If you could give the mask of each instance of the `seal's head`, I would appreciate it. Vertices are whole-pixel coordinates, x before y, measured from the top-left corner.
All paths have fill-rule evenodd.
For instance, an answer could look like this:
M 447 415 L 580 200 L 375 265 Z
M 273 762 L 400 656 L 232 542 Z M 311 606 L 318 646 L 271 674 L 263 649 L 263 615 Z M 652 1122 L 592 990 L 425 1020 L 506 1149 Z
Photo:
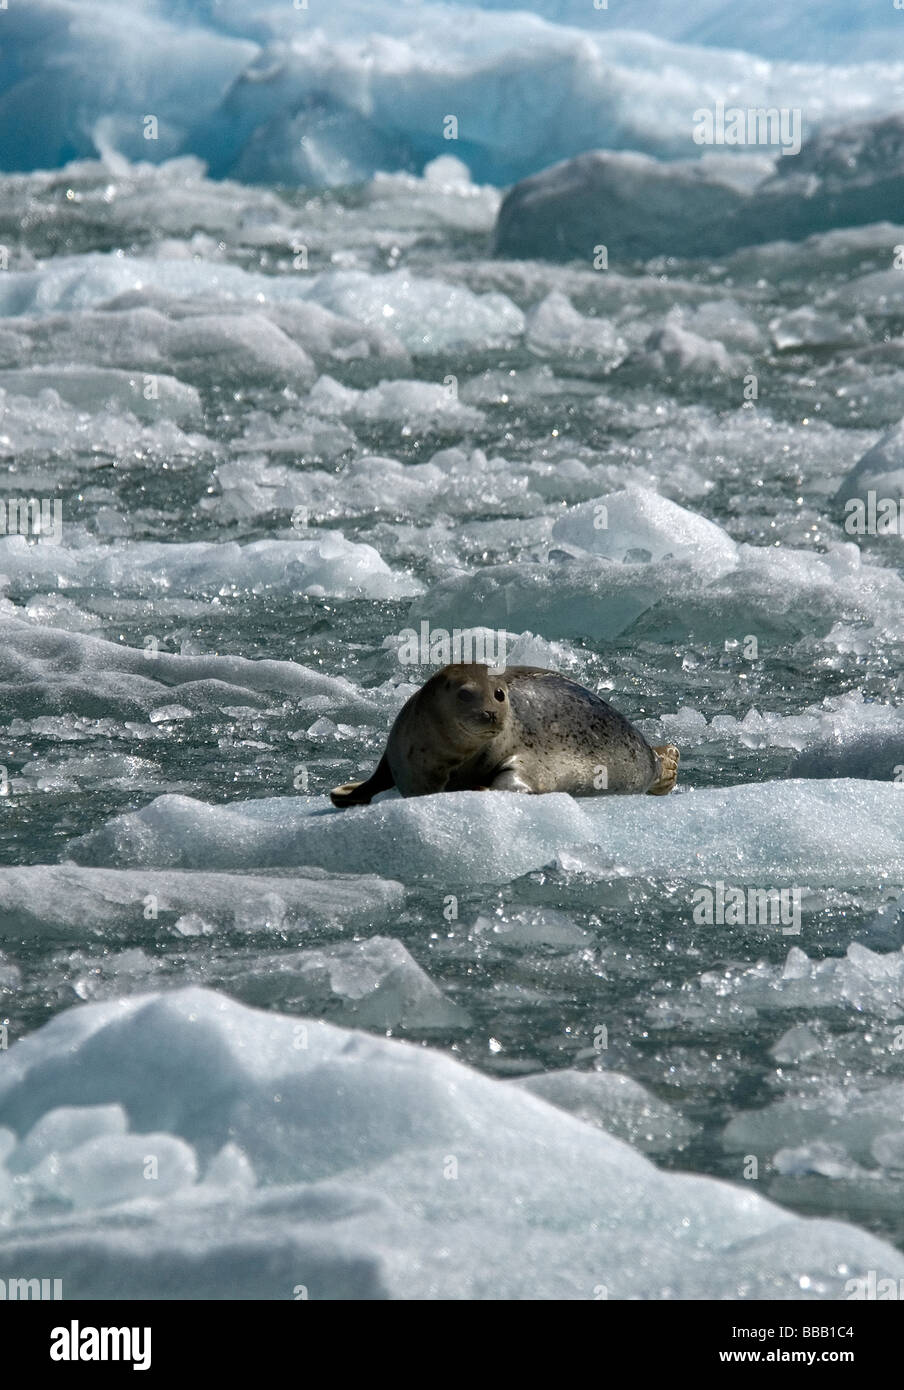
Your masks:
M 445 667 L 433 677 L 428 684 L 446 730 L 454 730 L 460 747 L 477 749 L 497 736 L 504 727 L 509 714 L 509 694 L 504 676 L 491 672 L 488 667 L 478 664 L 454 664 Z

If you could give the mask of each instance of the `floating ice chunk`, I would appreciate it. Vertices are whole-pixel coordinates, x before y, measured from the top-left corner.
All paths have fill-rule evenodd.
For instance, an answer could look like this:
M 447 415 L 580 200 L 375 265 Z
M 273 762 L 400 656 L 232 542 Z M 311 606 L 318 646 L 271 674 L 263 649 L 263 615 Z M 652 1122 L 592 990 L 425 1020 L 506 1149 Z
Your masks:
M 512 666 L 521 665 L 536 666 L 544 669 L 565 670 L 576 663 L 576 653 L 567 643 L 551 642 L 528 631 L 513 637 L 510 634 L 507 655 L 507 663 Z
M 864 941 L 880 949 L 904 947 L 904 894 L 898 895 L 892 894 L 880 905 L 875 916 L 860 934 Z
M 825 230 L 895 219 L 898 215 L 901 181 L 904 170 L 904 122 L 899 112 L 889 116 L 865 120 L 855 117 L 847 123 L 816 131 L 804 144 L 797 158 L 778 159 L 774 174 L 755 191 L 750 212 L 750 241 L 763 241 L 773 238 L 797 239 Z
M 105 949 L 96 957 L 77 949 L 64 957 L 56 957 L 60 968 L 60 984 L 65 983 L 78 998 L 86 1001 L 127 994 L 150 988 L 153 976 L 164 969 L 164 960 L 158 956 L 149 956 L 140 946 L 120 951 Z
M 898 1128 L 876 1136 L 871 1145 L 871 1151 L 875 1159 L 883 1168 L 895 1172 L 904 1171 L 904 1129 Z
M 886 1139 L 899 1128 L 904 1088 L 899 1082 L 886 1082 L 866 1090 L 852 1085 L 845 1088 L 827 1084 L 818 1093 L 786 1097 L 759 1110 L 739 1113 L 726 1127 L 723 1134 L 723 1144 L 728 1152 L 784 1153 L 787 1172 L 826 1171 L 819 1164 L 820 1159 L 833 1169 L 827 1176 L 840 1177 L 855 1175 L 844 1169 L 847 1163 L 873 1165 L 877 1157 L 874 1146 L 889 1157 L 896 1167 L 899 1150 L 896 1142 Z M 793 1150 L 804 1150 L 796 1156 Z
M 188 937 L 196 937 L 213 934 L 216 928 L 209 923 L 198 913 L 188 913 L 179 917 L 173 925 L 173 930 L 180 935 Z
M 823 1043 L 806 1025 L 798 1025 L 786 1031 L 778 1040 L 771 1049 L 772 1054 L 779 1063 L 800 1062 L 823 1051 Z
M 660 160 L 644 155 L 597 148 L 558 163 L 515 184 L 501 204 L 496 231 L 495 248 L 502 255 L 590 262 L 600 244 L 608 248 L 609 263 L 660 256 L 722 256 L 740 247 L 781 238 L 799 240 L 819 231 L 897 218 L 904 154 L 904 123 L 898 114 L 817 133 L 798 150 L 792 160 L 777 157 L 773 173 L 764 155 L 780 153 L 776 138 L 757 155 L 734 155 L 735 171 L 746 171 L 748 179 L 741 179 L 724 158 Z M 843 297 L 857 308 L 875 311 L 872 287 L 864 286 L 860 292 L 848 290 Z M 876 288 L 899 302 L 902 291 L 889 270 Z
M 448 627 L 481 622 L 604 638 L 618 635 L 643 616 L 636 629 L 639 635 L 670 641 L 687 632 L 716 639 L 748 630 L 755 616 L 757 632 L 787 639 L 829 629 L 844 613 L 852 623 L 870 617 L 892 631 L 900 630 L 904 583 L 894 570 L 864 563 L 857 545 L 830 543 L 824 553 L 782 546 L 737 545 L 721 529 L 647 490 L 628 490 L 618 497 L 617 527 L 608 515 L 609 498 L 605 496 L 565 514 L 553 529 L 553 537 L 567 548 L 552 552 L 549 565 L 526 562 L 484 566 L 473 574 L 454 574 L 433 586 L 425 603 L 435 620 Z M 590 563 L 586 554 L 567 553 L 582 537 L 582 544 L 626 560 L 622 565 Z M 670 529 L 688 545 L 684 553 L 667 559 Z M 579 530 L 571 530 L 571 515 L 579 517 Z M 622 545 L 622 536 L 637 544 Z M 638 510 L 640 525 L 631 515 Z
M 878 731 L 863 734 L 844 744 L 836 737 L 804 750 L 791 764 L 790 775 L 797 777 L 849 778 L 887 780 L 899 785 L 902 780 L 901 770 L 904 766 L 904 726 L 890 731 Z
M 160 291 L 186 296 L 217 292 L 225 298 L 253 298 L 263 277 L 231 265 L 199 260 L 157 260 L 92 252 L 81 255 L 55 257 L 45 265 L 26 271 L 10 271 L 0 294 L 0 312 L 9 315 L 47 315 L 58 311 L 89 310 L 105 304 L 116 296 L 133 291 L 142 291 L 148 283 Z M 159 325 L 168 335 L 173 326 L 161 315 L 147 310 L 134 318 L 133 324 Z M 274 280 L 271 290 L 280 298 L 278 282 Z M 111 318 L 110 327 L 116 329 L 115 318 Z
M 251 933 L 310 928 L 331 923 L 362 927 L 393 920 L 405 897 L 401 884 L 379 877 L 341 874 L 329 876 L 314 869 L 279 878 L 223 873 L 82 868 L 71 865 L 0 868 L 0 913 L 4 936 L 62 938 L 84 941 L 86 933 L 109 941 L 111 932 L 133 929 L 141 920 L 150 894 L 161 926 L 196 918 L 219 928 Z
M 29 621 L 73 632 L 90 632 L 102 626 L 102 620 L 97 615 L 86 613 L 79 609 L 73 600 L 59 593 L 33 595 L 25 605 L 25 614 Z
M 470 932 L 476 936 L 492 936 L 494 944 L 508 947 L 541 946 L 571 949 L 588 944 L 592 939 L 589 933 L 579 926 L 565 913 L 548 908 L 538 909 L 527 908 L 517 912 L 508 913 L 498 920 L 481 915 L 474 922 Z
M 448 448 L 434 455 L 427 464 L 404 464 L 395 459 L 368 455 L 348 462 L 337 474 L 315 469 L 303 472 L 259 459 L 219 465 L 215 474 L 222 496 L 205 499 L 205 510 L 229 520 L 277 510 L 296 511 L 310 521 L 378 517 L 390 517 L 397 527 L 415 521 L 431 524 L 443 513 L 453 517 L 520 513 L 531 503 L 539 507 L 544 483 L 537 470 L 517 467 L 502 457 L 487 458 L 481 449 Z M 386 544 L 396 544 L 400 529 L 385 533 Z M 422 543 L 429 539 L 415 534 Z
M 229 656 L 184 656 L 158 651 L 138 650 L 88 635 L 38 627 L 0 613 L 0 691 L 9 711 L 30 715 L 76 711 L 94 717 L 120 716 L 130 720 L 170 701 L 194 709 L 266 702 L 268 694 L 302 701 L 326 695 L 334 711 L 342 711 L 347 718 L 373 707 L 350 682 L 284 661 L 254 660 Z
M 107 1137 L 72 1151 L 57 1175 L 46 1173 L 47 1195 L 85 1204 L 65 1221 L 31 1212 L 25 1226 L 13 1219 L 0 1230 L 4 1264 L 18 1269 L 36 1241 L 55 1274 L 87 1296 L 181 1295 L 287 1297 L 304 1271 L 310 1297 L 416 1296 L 427 1288 L 440 1297 L 592 1297 L 602 1283 L 611 1297 L 706 1298 L 733 1291 L 737 1297 L 799 1297 L 803 1278 L 811 1298 L 841 1298 L 845 1280 L 874 1271 L 904 1278 L 904 1258 L 890 1246 L 846 1224 L 798 1219 L 741 1185 L 662 1171 L 621 1141 L 507 1082 L 484 1076 L 437 1052 L 312 1022 L 300 1047 L 297 1018 L 253 1011 L 210 991 L 188 990 L 72 1009 L 14 1046 L 0 1071 L 0 1114 L 19 1130 L 78 1090 L 121 1105 L 141 1133 Z M 224 1144 L 237 1145 L 258 1177 L 258 1188 L 228 1186 L 228 1208 L 213 1201 Z M 195 1149 L 202 1169 L 213 1162 L 215 1182 L 196 1183 Z M 156 1182 L 143 1176 L 148 1156 L 158 1158 Z M 455 1157 L 460 1181 L 448 1182 L 450 1155 Z M 525 1211 L 533 1237 L 524 1245 Z
M 632 628 L 641 639 L 668 641 L 689 635 L 721 643 L 755 627 L 758 638 L 768 634 L 786 640 L 829 632 L 840 611 L 859 623 L 868 615 L 893 632 L 901 632 L 904 580 L 891 569 L 862 564 L 857 546 L 830 545 L 824 554 L 781 547 L 738 545 L 729 540 L 685 559 L 671 558 L 652 564 L 646 548 L 627 550 L 625 564 L 606 563 L 562 550 L 551 552 L 548 564 L 533 562 L 486 565 L 472 574 L 455 574 L 435 584 L 418 606 L 447 628 L 480 623 L 604 639 L 614 637 Z M 584 517 L 586 536 L 591 537 L 592 511 Z
M 372 328 L 381 325 L 390 328 L 412 353 L 425 354 L 462 350 L 472 346 L 502 346 L 522 335 L 525 317 L 509 298 L 499 293 L 476 295 L 467 289 L 437 279 L 419 278 L 401 270 L 378 276 L 355 271 L 340 271 L 314 277 L 307 290 L 307 296 L 327 308 Z
M 163 417 L 182 425 L 199 423 L 203 417 L 201 399 L 196 389 L 164 373 L 155 373 L 151 383 L 138 374 L 105 367 L 66 365 L 49 368 L 38 366 L 0 371 L 0 389 L 16 397 L 40 397 L 42 392 L 52 390 L 62 400 L 92 414 L 112 409 L 135 416 L 148 423 L 155 423 Z
M 35 365 L 9 374 L 12 388 L 30 393 L 45 376 L 45 410 L 48 390 L 73 402 L 73 409 L 82 411 L 95 404 L 99 410 L 93 430 L 109 420 L 107 433 L 117 421 L 100 408 L 110 398 L 118 405 L 126 422 L 136 416 L 152 425 L 189 412 L 195 400 L 195 386 L 229 386 L 241 391 L 252 385 L 290 384 L 297 392 L 308 388 L 316 375 L 310 356 L 260 310 L 256 302 L 253 311 L 244 303 L 205 316 L 183 308 L 186 322 L 171 321 L 156 309 L 133 307 L 96 312 L 86 308 L 39 315 L 35 304 L 33 317 L 16 319 L 14 331 L 0 332 L 0 364 L 15 369 L 25 357 Z M 59 359 L 75 360 L 80 366 L 60 369 L 59 386 L 54 379 Z M 110 304 L 136 299 L 135 292 L 116 296 Z M 128 438 L 123 423 L 118 423 L 121 436 Z
M 128 309 L 76 320 L 70 330 L 84 336 L 87 326 L 108 319 L 110 328 L 124 335 L 128 356 L 147 352 L 130 337 L 143 325 L 160 357 L 176 361 L 177 375 L 209 382 L 228 376 L 266 385 L 278 381 L 300 387 L 311 384 L 315 374 L 310 355 L 260 310 L 260 306 L 309 301 L 372 332 L 387 328 L 406 348 L 422 354 L 504 345 L 523 333 L 524 315 L 505 295 L 493 292 L 481 295 L 447 282 L 396 271 L 376 275 L 361 271 L 330 271 L 308 276 L 269 276 L 228 264 L 204 261 L 156 260 L 94 253 L 56 259 L 35 271 L 9 271 L 0 287 L 0 315 L 48 315 L 63 311 L 98 309 L 153 284 L 159 292 L 182 297 L 214 295 L 255 305 L 239 317 L 228 312 L 194 315 L 173 321 L 150 309 Z
M 430 613 L 435 623 L 451 629 L 482 623 L 496 627 L 526 628 L 576 637 L 612 638 L 625 631 L 681 580 L 672 561 L 655 567 L 641 561 L 621 566 L 559 554 L 555 564 L 517 563 L 484 566 L 473 574 L 453 575 L 437 582 L 409 613 L 409 621 L 416 621 L 423 610 Z
M 627 354 L 627 346 L 612 323 L 605 319 L 584 317 L 576 311 L 567 296 L 555 290 L 528 313 L 526 321 L 526 339 L 528 347 L 538 355 L 552 355 L 588 359 L 606 370 L 610 370 L 619 364 Z
M 850 944 L 844 956 L 814 960 L 798 947 L 791 947 L 783 966 L 776 967 L 761 961 L 755 966 L 726 974 L 704 975 L 694 993 L 697 1008 L 702 1005 L 710 1014 L 719 1014 L 724 1008 L 765 1011 L 846 1010 L 893 1022 L 904 1017 L 904 950 L 875 951 L 856 941 Z M 776 1059 L 793 1061 L 810 1054 L 810 1039 L 793 1031 L 776 1043 Z
M 581 1071 L 564 1069 L 529 1076 L 511 1083 L 522 1086 L 533 1094 L 589 1123 L 597 1126 L 648 1153 L 659 1154 L 683 1149 L 695 1128 L 670 1107 L 628 1076 L 604 1070 Z
M 727 572 L 737 564 L 738 546 L 720 526 L 645 488 L 631 487 L 570 508 L 555 523 L 552 534 L 554 540 L 566 542 L 613 561 L 627 563 L 645 556 L 644 563 L 653 563 L 669 558 L 694 562 L 713 575 Z
M 320 798 L 264 798 L 215 807 L 184 796 L 161 796 L 140 811 L 114 817 L 96 831 L 69 842 L 69 853 L 81 863 L 233 869 L 316 864 L 332 872 L 376 873 L 407 881 L 423 877 L 453 882 L 501 882 L 552 863 L 568 849 L 587 873 L 606 879 L 631 875 L 725 879 L 730 866 L 732 883 L 861 885 L 887 874 L 892 880 L 904 870 L 904 841 L 895 786 L 866 781 L 781 781 L 692 791 L 668 799 L 606 796 L 576 800 L 561 793 L 537 797 L 500 793 L 459 792 L 416 798 L 383 797 L 368 807 L 333 813 Z
M 236 988 L 245 1002 L 271 1007 L 276 1004 L 294 1011 L 369 1028 L 456 1029 L 469 1023 L 467 1012 L 446 998 L 400 942 L 387 937 L 375 936 L 363 941 L 326 946 L 295 953 L 282 953 L 256 967 L 244 967 Z
M 852 1162 L 843 1145 L 817 1141 L 797 1148 L 783 1148 L 773 1156 L 772 1163 L 777 1172 L 784 1176 L 798 1176 L 806 1174 L 815 1174 L 833 1179 L 846 1179 L 866 1176 L 860 1166 Z
M 904 285 L 899 269 L 887 269 L 873 272 L 853 278 L 850 282 L 831 292 L 825 298 L 825 306 L 842 314 L 864 315 L 871 318 L 898 318 L 904 303 Z M 888 215 L 890 222 L 895 223 L 900 219 L 889 209 Z
M 390 796 L 361 811 L 333 813 L 325 799 L 264 798 L 229 806 L 209 806 L 184 796 L 162 796 L 140 812 L 114 818 L 98 831 L 69 843 L 71 851 L 80 862 L 234 868 L 315 864 L 330 871 L 392 872 L 395 867 L 404 881 L 425 876 L 489 882 L 506 880 L 549 861 L 558 835 L 568 843 L 592 834 L 592 827 L 576 802 L 563 795 L 539 798 L 483 793 L 453 793 L 404 801 Z
M 241 489 L 243 478 L 246 492 L 253 492 L 255 476 L 267 467 L 266 459 L 303 459 L 309 463 L 334 462 L 355 449 L 357 441 L 353 432 L 340 422 L 322 420 L 307 411 L 286 409 L 277 418 L 265 412 L 250 412 L 245 418 L 245 433 L 235 446 L 237 453 L 249 455 L 239 461 L 220 464 L 215 475 L 222 485 L 225 479 L 234 479 Z
M 258 540 L 241 546 L 234 542 L 157 543 L 127 541 L 77 547 L 32 545 L 21 535 L 0 537 L 0 570 L 8 575 L 16 592 L 40 586 L 61 586 L 126 593 L 200 595 L 221 592 L 287 591 L 342 597 L 402 598 L 422 592 L 422 584 L 410 577 L 394 574 L 372 546 L 349 541 L 339 531 L 316 531 L 309 538 L 288 541 Z
M 22 985 L 22 973 L 20 968 L 8 960 L 2 951 L 0 954 L 0 993 L 14 993 Z
M 741 720 L 729 715 L 714 715 L 709 723 L 700 712 L 686 705 L 674 713 L 661 714 L 649 732 L 671 738 L 683 747 L 727 745 L 753 749 L 778 748 L 798 751 L 790 770 L 792 777 L 844 777 L 889 779 L 893 776 L 894 752 L 904 739 L 904 715 L 899 708 L 866 700 L 858 690 L 826 698 L 818 705 L 808 706 L 798 714 L 787 715 L 750 708 Z
M 592 261 L 597 245 L 606 246 L 609 261 L 629 262 L 657 255 L 696 256 L 705 245 L 707 256 L 723 254 L 737 244 L 730 230 L 738 209 L 744 205 L 745 195 L 719 171 L 698 160 L 677 160 L 665 164 L 644 154 L 591 150 L 525 179 L 509 191 L 500 207 L 495 243 L 499 255 Z
M 469 168 L 464 162 L 450 155 L 439 155 L 424 166 L 421 179 L 409 173 L 387 173 L 378 170 L 366 190 L 369 208 L 385 210 L 393 221 L 398 220 L 400 208 L 404 227 L 426 224 L 434 229 L 438 226 L 488 234 L 492 232 L 501 199 L 501 191 L 490 185 L 477 185 L 472 181 Z
M 719 298 L 694 307 L 676 306 L 670 310 L 666 320 L 667 324 L 674 325 L 705 339 L 714 339 L 728 348 L 749 353 L 761 351 L 766 343 L 765 335 L 755 320 L 743 306 L 730 298 Z
M 252 385 L 270 386 L 278 380 L 295 389 L 302 389 L 314 380 L 315 368 L 310 356 L 264 315 L 246 312 L 240 318 L 227 314 L 191 317 L 172 325 L 166 339 L 167 350 L 176 362 L 179 374 L 193 381 L 218 384 L 230 379 Z
M 384 324 L 366 325 L 336 313 L 313 301 L 281 301 L 262 305 L 260 310 L 300 347 L 314 358 L 343 364 L 362 359 L 380 359 L 401 367 L 408 362 L 408 353 L 398 337 Z M 190 302 L 176 300 L 171 312 L 184 313 Z M 236 313 L 243 312 L 237 305 Z
M 369 422 L 394 421 L 417 425 L 419 429 L 445 427 L 461 430 L 475 427 L 484 420 L 482 412 L 460 403 L 456 392 L 445 385 L 419 381 L 403 381 L 381 382 L 375 387 L 360 391 L 342 385 L 330 377 L 321 377 L 310 393 L 309 406 L 320 416 L 336 416 Z
M 191 718 L 193 712 L 180 705 L 172 704 L 160 707 L 149 712 L 149 721 L 154 724 L 178 722 Z
M 904 419 L 865 453 L 840 485 L 833 502 L 840 522 L 860 525 L 860 517 L 874 527 L 875 533 L 887 536 L 899 536 L 900 530 L 899 521 L 904 500 Z M 879 503 L 888 498 L 894 503 L 894 509 L 885 509 L 880 516 Z M 874 521 L 870 522 L 869 493 L 873 493 Z M 850 529 L 848 533 L 856 539 L 864 532 Z
M 185 433 L 162 411 L 154 423 L 145 423 L 130 412 L 103 411 L 95 415 L 62 400 L 57 391 L 48 386 L 37 396 L 0 393 L 0 418 L 3 434 L 0 450 L 5 458 L 29 463 L 28 476 L 35 480 L 27 486 L 30 495 L 59 496 L 61 485 L 97 468 L 97 455 L 101 452 L 118 456 L 124 468 L 133 466 L 135 458 L 155 460 L 194 459 L 209 442 L 199 433 Z M 16 362 L 29 355 L 29 346 L 23 343 L 14 353 Z M 18 487 L 27 485 L 20 473 Z
M 774 319 L 768 324 L 773 343 L 781 351 L 806 347 L 831 347 L 856 346 L 869 340 L 869 332 L 865 320 L 859 315 L 851 320 L 820 312 L 809 306 L 805 306 Z
M 655 373 L 682 374 L 700 374 L 709 377 L 730 376 L 733 370 L 732 360 L 724 344 L 716 339 L 702 337 L 675 322 L 667 322 L 664 327 L 653 332 L 644 344 L 644 353 L 648 370 Z

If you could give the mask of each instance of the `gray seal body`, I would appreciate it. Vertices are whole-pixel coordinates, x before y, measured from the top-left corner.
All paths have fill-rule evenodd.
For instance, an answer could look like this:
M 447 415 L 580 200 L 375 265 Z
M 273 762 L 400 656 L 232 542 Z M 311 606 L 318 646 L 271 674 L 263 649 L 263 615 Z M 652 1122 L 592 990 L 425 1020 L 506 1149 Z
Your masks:
M 443 667 L 404 705 L 392 728 L 384 755 L 371 778 L 335 788 L 330 796 L 337 807 L 368 803 L 374 795 L 395 785 L 404 797 L 459 790 L 502 790 L 533 793 L 565 792 L 575 796 L 614 794 L 663 794 L 671 790 L 677 778 L 678 750 L 671 745 L 653 748 L 634 726 L 598 695 L 556 672 L 530 667 L 511 667 L 497 675 L 485 666 L 460 664 Z

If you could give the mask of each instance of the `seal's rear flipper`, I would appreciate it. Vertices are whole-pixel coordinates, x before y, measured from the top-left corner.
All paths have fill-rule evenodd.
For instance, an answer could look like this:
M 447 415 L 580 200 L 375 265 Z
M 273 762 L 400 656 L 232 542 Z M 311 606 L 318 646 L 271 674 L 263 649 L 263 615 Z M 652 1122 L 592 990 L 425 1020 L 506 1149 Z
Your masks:
M 333 805 L 341 809 L 351 806 L 369 804 L 375 795 L 394 786 L 394 781 L 385 756 L 384 755 L 372 776 L 364 781 L 343 784 L 330 791 L 330 798 Z
M 647 794 L 654 795 L 664 795 L 670 792 L 676 784 L 680 757 L 679 749 L 673 745 L 654 746 L 653 751 L 657 754 L 660 765 L 660 776 L 647 790 Z

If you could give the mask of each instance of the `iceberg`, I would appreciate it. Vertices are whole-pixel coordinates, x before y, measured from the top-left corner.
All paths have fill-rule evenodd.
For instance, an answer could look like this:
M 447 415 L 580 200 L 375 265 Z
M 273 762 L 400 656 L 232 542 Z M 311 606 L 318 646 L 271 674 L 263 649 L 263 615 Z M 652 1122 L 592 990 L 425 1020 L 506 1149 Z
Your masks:
M 899 219 L 904 187 L 904 119 L 897 115 L 847 124 L 813 134 L 795 158 L 776 158 L 774 168 L 756 164 L 757 155 L 736 155 L 734 160 L 709 152 L 699 159 L 664 159 L 645 154 L 597 148 L 573 157 L 516 183 L 503 200 L 496 225 L 495 246 L 498 255 L 595 262 L 600 246 L 607 252 L 603 269 L 653 257 L 718 258 L 744 247 L 780 239 L 795 241 L 829 230 Z

